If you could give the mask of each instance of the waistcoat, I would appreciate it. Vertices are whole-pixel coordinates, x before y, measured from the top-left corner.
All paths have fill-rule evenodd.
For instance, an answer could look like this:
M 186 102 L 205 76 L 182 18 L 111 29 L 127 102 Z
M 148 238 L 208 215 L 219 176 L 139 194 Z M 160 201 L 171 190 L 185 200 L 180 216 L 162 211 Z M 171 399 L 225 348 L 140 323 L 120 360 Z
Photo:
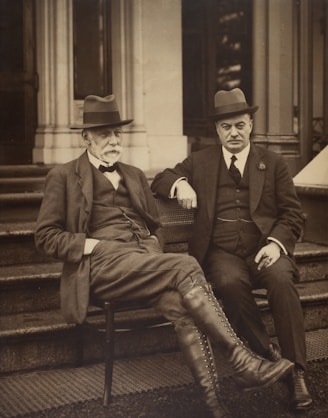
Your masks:
M 144 221 L 140 216 L 133 208 L 128 190 L 122 177 L 117 190 L 113 186 L 111 182 L 98 170 L 92 165 L 93 177 L 93 204 L 91 217 L 89 225 L 89 233 L 92 238 L 107 240 L 118 240 L 127 242 L 138 237 L 143 238 L 151 235 Z
M 215 221 L 212 236 L 212 243 L 228 252 L 242 256 L 246 256 L 256 251 L 261 233 L 252 221 L 249 206 L 249 175 L 248 162 L 246 164 L 243 176 L 238 186 L 232 178 L 222 156 L 221 158 L 219 177 L 217 189 Z

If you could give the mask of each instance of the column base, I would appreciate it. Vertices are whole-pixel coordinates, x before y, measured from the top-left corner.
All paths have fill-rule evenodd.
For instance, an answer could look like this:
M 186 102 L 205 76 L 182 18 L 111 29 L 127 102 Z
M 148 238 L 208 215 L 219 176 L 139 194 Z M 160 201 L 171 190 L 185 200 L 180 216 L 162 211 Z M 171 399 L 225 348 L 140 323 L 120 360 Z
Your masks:
M 80 131 L 75 132 L 66 127 L 61 128 L 39 130 L 35 136 L 35 146 L 33 150 L 33 163 L 54 164 L 58 164 L 65 163 L 79 157 L 84 152 L 85 148 L 82 141 Z

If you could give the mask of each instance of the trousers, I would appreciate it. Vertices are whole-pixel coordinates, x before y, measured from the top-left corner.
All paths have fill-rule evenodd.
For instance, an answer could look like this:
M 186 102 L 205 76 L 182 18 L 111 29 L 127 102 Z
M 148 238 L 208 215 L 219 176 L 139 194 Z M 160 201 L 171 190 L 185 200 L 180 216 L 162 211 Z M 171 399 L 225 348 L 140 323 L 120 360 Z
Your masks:
M 263 288 L 267 290 L 267 297 L 272 314 L 276 333 L 281 348 L 282 356 L 306 369 L 306 359 L 305 336 L 303 313 L 295 283 L 297 272 L 292 260 L 287 256 L 283 255 L 271 266 L 259 271 L 254 260 L 255 254 L 244 257 L 229 253 L 213 245 L 209 252 L 204 268 L 207 279 L 212 285 L 216 294 L 222 301 L 227 317 L 238 335 L 246 339 L 252 349 L 258 353 L 263 355 L 267 349 L 270 342 L 252 291 L 255 288 Z
M 99 300 L 122 301 L 136 301 L 141 300 L 146 301 L 160 311 L 167 320 L 174 322 L 187 313 L 181 298 L 194 286 L 197 277 L 204 277 L 204 273 L 194 257 L 182 254 L 163 253 L 156 239 L 148 237 L 144 239 L 133 239 L 129 242 L 120 242 L 119 240 L 101 241 L 96 246 L 91 256 L 90 290 Z

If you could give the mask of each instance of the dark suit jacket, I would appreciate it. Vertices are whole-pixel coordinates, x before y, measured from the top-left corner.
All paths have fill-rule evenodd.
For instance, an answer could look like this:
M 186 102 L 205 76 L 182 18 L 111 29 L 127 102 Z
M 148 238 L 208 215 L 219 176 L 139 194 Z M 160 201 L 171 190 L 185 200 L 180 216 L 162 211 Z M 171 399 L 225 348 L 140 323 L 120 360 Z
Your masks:
M 88 236 L 88 227 L 93 205 L 93 186 L 92 167 L 85 152 L 81 157 L 66 164 L 57 166 L 49 172 L 45 184 L 45 191 L 36 226 L 35 241 L 37 249 L 49 256 L 64 261 L 61 282 L 61 306 L 64 317 L 68 322 L 82 323 L 85 319 L 89 300 L 89 287 L 90 257 L 83 255 L 85 240 Z M 151 191 L 148 185 L 147 180 L 141 170 L 135 167 L 118 162 L 119 169 L 124 178 L 129 191 L 133 207 L 145 221 L 151 233 L 157 236 L 161 245 L 163 245 L 163 238 L 158 214 Z
M 262 235 L 260 244 L 264 245 L 269 236 L 279 240 L 285 247 L 290 255 L 293 254 L 295 243 L 300 235 L 303 222 L 299 199 L 296 194 L 292 179 L 288 171 L 288 167 L 281 155 L 256 146 L 252 144 L 248 158 L 249 170 L 250 202 L 249 202 L 252 219 L 260 230 Z M 195 223 L 189 245 L 189 252 L 202 264 L 211 241 L 211 235 L 215 218 L 215 213 L 219 167 L 221 160 L 222 146 L 214 145 L 193 153 L 181 163 L 177 164 L 174 169 L 167 169 L 156 176 L 151 186 L 153 191 L 159 195 L 167 197 L 174 182 L 181 177 L 186 177 L 197 194 L 198 208 L 196 212 Z

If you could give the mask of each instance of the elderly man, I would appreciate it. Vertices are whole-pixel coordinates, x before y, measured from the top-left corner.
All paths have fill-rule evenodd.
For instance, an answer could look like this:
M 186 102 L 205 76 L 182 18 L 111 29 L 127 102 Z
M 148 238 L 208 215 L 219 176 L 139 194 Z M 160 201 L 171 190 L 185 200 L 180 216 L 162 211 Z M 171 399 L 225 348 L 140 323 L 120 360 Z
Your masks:
M 280 155 L 251 144 L 250 139 L 253 125 L 252 116 L 259 106 L 249 106 L 242 91 L 237 88 L 230 91 L 218 91 L 215 96 L 215 113 L 210 117 L 215 123 L 219 140 L 217 144 L 192 154 L 173 169 L 166 169 L 155 177 L 151 190 L 162 196 L 175 197 L 184 208 L 197 208 L 193 233 L 190 240 L 189 251 L 201 264 L 208 280 L 214 286 L 216 294 L 221 299 L 228 318 L 238 334 L 246 339 L 250 347 L 258 353 L 273 360 L 279 358 L 279 350 L 271 344 L 252 293 L 254 287 L 267 288 L 267 295 L 283 356 L 294 362 L 295 366 L 291 380 L 291 406 L 299 411 L 310 406 L 312 400 L 306 386 L 304 375 L 306 366 L 305 336 L 302 310 L 294 282 L 299 277 L 293 258 L 294 245 L 301 233 L 302 219 L 300 206 L 287 165 Z
M 256 356 L 240 342 L 230 326 L 205 279 L 201 268 L 193 256 L 163 253 L 161 228 L 153 197 L 144 174 L 138 168 L 119 162 L 122 150 L 122 127 L 132 120 L 122 120 L 113 94 L 104 98 L 92 95 L 85 97 L 83 123 L 72 128 L 82 128 L 82 135 L 88 150 L 78 159 L 52 169 L 47 176 L 44 196 L 36 226 L 35 239 L 37 248 L 46 254 L 64 261 L 61 283 L 61 305 L 63 314 L 67 321 L 81 323 L 85 319 L 89 298 L 89 291 L 100 300 L 147 300 L 173 322 L 179 342 L 194 375 L 203 389 L 207 406 L 215 418 L 223 416 L 222 409 L 217 400 L 217 376 L 207 336 L 216 344 L 236 372 L 235 379 L 245 389 L 261 388 L 272 384 L 291 370 L 294 364 L 283 358 L 278 364 Z

